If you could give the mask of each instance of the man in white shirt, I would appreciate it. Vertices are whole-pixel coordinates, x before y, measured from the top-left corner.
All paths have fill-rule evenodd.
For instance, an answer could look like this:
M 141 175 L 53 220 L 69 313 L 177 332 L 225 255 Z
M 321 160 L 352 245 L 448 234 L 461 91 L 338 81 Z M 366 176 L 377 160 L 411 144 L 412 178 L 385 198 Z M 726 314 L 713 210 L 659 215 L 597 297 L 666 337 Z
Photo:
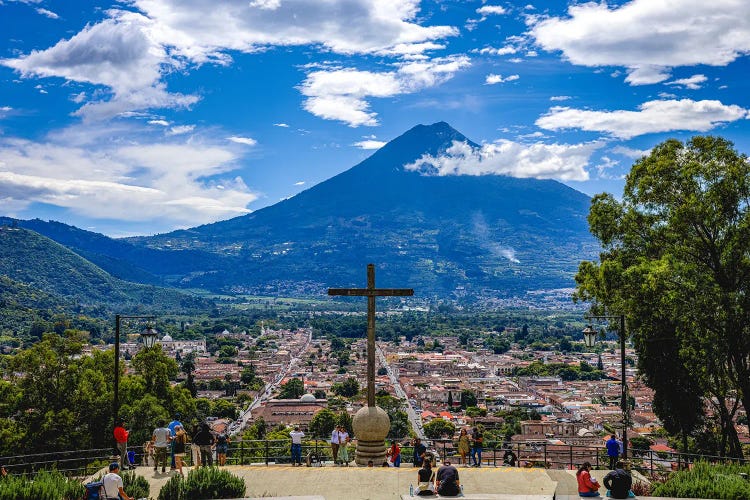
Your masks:
M 152 436 L 152 442 L 154 443 L 155 459 L 154 471 L 156 471 L 160 462 L 161 464 L 161 472 L 164 473 L 167 459 L 167 451 L 169 444 L 172 440 L 170 429 L 166 427 L 163 419 L 158 422 L 158 428 L 155 429 Z
M 292 462 L 292 466 L 301 466 L 301 451 L 302 439 L 305 435 L 304 432 L 300 431 L 299 427 L 295 426 L 293 432 L 292 430 L 289 434 L 292 440 L 291 448 Z
M 335 427 L 332 432 L 331 441 L 331 447 L 334 464 L 338 464 L 338 454 L 340 439 L 340 435 L 337 427 Z
M 102 479 L 105 495 L 107 500 L 135 500 L 126 494 L 123 488 L 123 483 L 122 478 L 118 475 L 119 471 L 119 464 L 115 462 L 109 465 L 109 473 L 105 475 Z

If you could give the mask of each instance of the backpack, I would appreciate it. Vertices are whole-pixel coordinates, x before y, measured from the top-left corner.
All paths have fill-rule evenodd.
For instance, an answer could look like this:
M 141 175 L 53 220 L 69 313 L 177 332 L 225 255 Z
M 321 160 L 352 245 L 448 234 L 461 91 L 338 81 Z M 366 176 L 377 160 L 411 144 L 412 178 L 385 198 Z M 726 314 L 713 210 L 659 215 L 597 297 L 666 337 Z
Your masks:
M 106 497 L 102 481 L 96 481 L 84 485 L 85 489 L 84 500 L 100 500 Z

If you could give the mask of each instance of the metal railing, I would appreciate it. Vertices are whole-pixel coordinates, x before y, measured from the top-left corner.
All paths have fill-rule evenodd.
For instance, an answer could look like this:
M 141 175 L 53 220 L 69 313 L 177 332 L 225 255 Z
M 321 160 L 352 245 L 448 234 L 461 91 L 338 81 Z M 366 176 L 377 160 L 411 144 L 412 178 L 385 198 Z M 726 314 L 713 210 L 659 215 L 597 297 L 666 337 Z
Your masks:
M 512 442 L 487 442 L 481 452 L 481 465 L 487 467 L 537 467 L 557 469 L 576 469 L 584 462 L 590 462 L 595 469 L 606 469 L 609 465 L 605 447 L 561 444 L 553 444 L 543 441 Z M 68 476 L 85 477 L 94 474 L 108 463 L 119 458 L 112 448 L 72 450 L 0 457 L 0 463 L 4 464 L 10 474 L 33 474 L 41 470 L 57 470 Z M 652 476 L 690 467 L 697 461 L 721 464 L 735 463 L 744 464 L 749 462 L 745 459 L 707 455 L 632 449 L 628 461 L 630 468 Z M 290 439 L 278 440 L 235 440 L 229 443 L 226 464 L 231 465 L 255 465 L 292 464 Z M 302 450 L 303 463 L 309 457 L 314 463 L 334 461 L 330 443 L 321 439 L 303 440 Z M 441 463 L 449 458 L 453 464 L 461 465 L 461 460 L 454 440 L 425 440 L 428 449 Z M 413 462 L 413 446 L 404 439 L 401 449 L 402 463 L 409 464 Z M 135 464 L 153 466 L 143 454 L 143 447 L 138 446 L 127 449 L 135 453 Z M 355 461 L 356 439 L 349 447 L 350 462 Z M 186 466 L 193 465 L 193 453 L 188 452 L 185 457 Z

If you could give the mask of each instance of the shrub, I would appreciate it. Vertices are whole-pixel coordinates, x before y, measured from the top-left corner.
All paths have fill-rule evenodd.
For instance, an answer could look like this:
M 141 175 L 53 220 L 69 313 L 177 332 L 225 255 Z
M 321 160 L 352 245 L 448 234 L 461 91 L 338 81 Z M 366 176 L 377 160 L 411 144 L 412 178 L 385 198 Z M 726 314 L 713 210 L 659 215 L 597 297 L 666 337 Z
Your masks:
M 66 478 L 60 473 L 43 471 L 32 477 L 22 476 L 9 476 L 1 480 L 2 486 L 0 490 L 0 500 L 78 500 L 83 497 L 85 490 L 80 482 Z
M 145 498 L 149 498 L 150 488 L 149 482 L 142 476 L 137 475 L 135 472 L 131 471 L 120 474 L 123 480 L 123 488 L 128 495 L 136 499 Z
M 236 476 L 223 469 L 212 467 L 204 467 L 190 471 L 186 479 L 181 476 L 173 476 L 160 490 L 158 500 L 201 500 L 244 497 L 246 490 L 246 486 L 243 479 Z
M 741 477 L 738 473 L 750 473 L 750 466 L 730 465 L 721 466 L 698 462 L 691 470 L 674 472 L 665 483 L 654 486 L 652 496 L 662 496 L 688 498 L 711 498 L 725 500 L 744 500 L 750 498 L 750 483 Z

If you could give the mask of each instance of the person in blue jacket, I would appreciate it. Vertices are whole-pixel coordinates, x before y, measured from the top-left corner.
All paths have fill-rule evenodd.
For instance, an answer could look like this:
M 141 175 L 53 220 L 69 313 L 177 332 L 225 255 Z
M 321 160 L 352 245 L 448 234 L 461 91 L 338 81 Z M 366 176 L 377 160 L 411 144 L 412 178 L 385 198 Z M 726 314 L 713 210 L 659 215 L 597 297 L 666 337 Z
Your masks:
M 609 460 L 609 467 L 612 471 L 616 468 L 616 464 L 618 460 L 620 451 L 620 447 L 615 435 L 612 435 L 609 440 L 605 443 Z

